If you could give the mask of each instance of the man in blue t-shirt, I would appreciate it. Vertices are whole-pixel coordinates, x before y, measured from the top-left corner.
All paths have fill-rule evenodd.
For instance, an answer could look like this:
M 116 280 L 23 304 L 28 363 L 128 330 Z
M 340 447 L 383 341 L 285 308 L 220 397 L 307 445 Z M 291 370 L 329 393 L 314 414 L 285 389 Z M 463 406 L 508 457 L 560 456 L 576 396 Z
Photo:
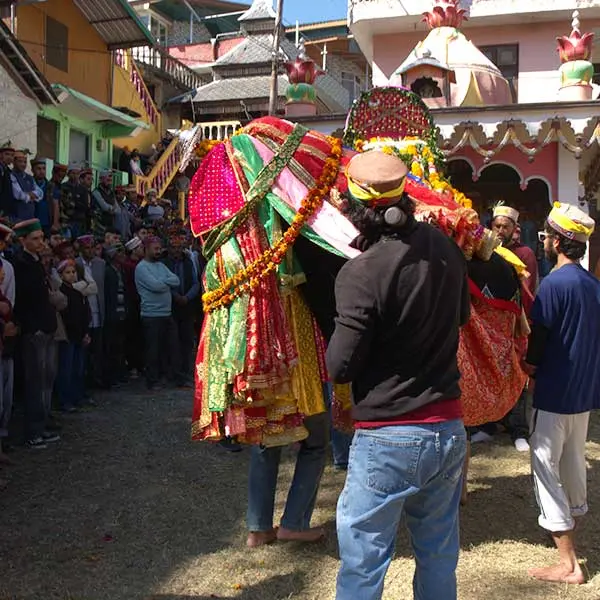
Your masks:
M 539 525 L 551 532 L 559 552 L 559 563 L 555 566 L 530 569 L 529 574 L 539 580 L 579 584 L 585 580 L 575 552 L 573 534 L 575 519 L 588 511 L 587 498 L 585 448 L 590 410 L 600 408 L 600 282 L 580 265 L 595 225 L 594 221 L 574 205 L 556 204 L 548 218 L 544 232 L 540 234 L 547 258 L 556 264 L 554 271 L 542 281 L 531 313 L 532 329 L 524 368 L 535 380 L 532 426 L 530 441 L 535 492 L 540 511 Z

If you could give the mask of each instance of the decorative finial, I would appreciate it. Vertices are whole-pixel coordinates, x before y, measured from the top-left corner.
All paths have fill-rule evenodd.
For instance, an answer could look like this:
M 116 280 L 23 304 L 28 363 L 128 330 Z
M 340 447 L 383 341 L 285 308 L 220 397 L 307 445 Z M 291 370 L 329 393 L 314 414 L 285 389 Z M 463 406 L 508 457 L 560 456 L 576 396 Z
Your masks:
M 449 27 L 458 28 L 462 25 L 463 21 L 468 19 L 466 10 L 460 7 L 460 0 L 434 0 L 435 4 L 429 12 L 423 13 L 423 19 L 432 30 L 439 27 Z
M 557 38 L 559 55 L 562 64 L 569 62 L 580 60 L 588 61 L 592 54 L 592 46 L 594 37 L 594 33 L 581 33 L 581 24 L 579 18 L 579 11 L 574 11 L 572 17 L 572 31 L 570 36 L 562 36 Z

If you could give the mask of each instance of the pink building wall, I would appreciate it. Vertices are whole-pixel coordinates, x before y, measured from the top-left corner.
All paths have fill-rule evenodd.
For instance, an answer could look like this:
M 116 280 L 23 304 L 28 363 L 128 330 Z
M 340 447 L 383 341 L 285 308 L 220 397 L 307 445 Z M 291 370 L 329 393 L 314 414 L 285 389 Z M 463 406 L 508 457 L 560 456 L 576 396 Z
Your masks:
M 485 46 L 505 44 L 519 44 L 519 64 L 518 99 L 520 103 L 555 101 L 560 81 L 558 71 L 560 64 L 557 51 L 556 37 L 570 34 L 570 22 L 528 23 L 524 25 L 486 26 L 464 27 L 463 32 L 476 46 Z M 426 37 L 428 31 L 424 26 L 418 32 L 378 35 L 373 37 L 373 85 L 385 85 L 390 77 L 416 45 Z M 591 31 L 600 28 L 600 20 L 582 21 L 582 32 Z M 600 51 L 597 61 L 600 62 Z

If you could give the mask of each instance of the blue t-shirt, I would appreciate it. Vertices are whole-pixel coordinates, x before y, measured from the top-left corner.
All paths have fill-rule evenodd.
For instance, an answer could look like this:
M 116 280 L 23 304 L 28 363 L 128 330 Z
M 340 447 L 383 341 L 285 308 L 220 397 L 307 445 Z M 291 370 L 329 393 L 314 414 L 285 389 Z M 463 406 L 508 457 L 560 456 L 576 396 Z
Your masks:
M 560 414 L 576 414 L 600 408 L 600 281 L 579 265 L 567 264 L 549 275 L 542 281 L 531 314 L 533 322 L 544 326 L 550 331 L 536 375 L 533 408 Z

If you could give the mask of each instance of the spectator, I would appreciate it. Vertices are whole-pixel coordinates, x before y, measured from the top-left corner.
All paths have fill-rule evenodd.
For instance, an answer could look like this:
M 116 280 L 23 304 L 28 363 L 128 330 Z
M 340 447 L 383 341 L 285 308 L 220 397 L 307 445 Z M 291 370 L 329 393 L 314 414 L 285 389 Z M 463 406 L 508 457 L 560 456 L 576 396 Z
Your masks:
M 56 207 L 52 192 L 54 188 L 46 178 L 46 159 L 39 157 L 31 160 L 31 166 L 35 183 L 42 192 L 42 198 L 34 205 L 35 212 L 34 216 L 39 219 L 45 234 L 48 236 L 55 220 L 54 213 Z
M 11 176 L 12 188 L 13 196 L 15 201 L 12 216 L 16 221 L 34 218 L 36 210 L 36 203 L 40 202 L 43 198 L 43 192 L 37 185 L 32 175 L 26 173 L 27 163 L 27 155 L 24 151 L 14 152 L 14 164 Z
M 180 283 L 178 277 L 159 261 L 162 251 L 162 245 L 160 239 L 153 237 L 147 237 L 145 243 L 145 258 L 138 263 L 135 272 L 135 279 L 136 287 L 141 299 L 141 314 L 146 350 L 145 372 L 148 390 L 153 390 L 157 388 L 160 374 L 160 360 L 161 348 L 166 348 L 167 354 L 170 358 L 171 378 L 177 376 L 173 371 L 173 366 L 179 363 L 177 355 L 178 351 L 176 327 L 172 315 L 172 299 L 171 290 L 178 287 Z
M 93 280 L 97 288 L 97 293 L 87 296 L 91 314 L 89 333 L 91 339 L 87 354 L 87 371 L 89 384 L 101 388 L 105 387 L 105 376 L 103 358 L 102 326 L 104 321 L 105 305 L 104 285 L 105 281 L 105 260 L 94 255 L 94 238 L 90 234 L 77 238 L 80 249 L 80 256 L 76 262 L 83 268 L 85 278 Z
M 93 231 L 95 236 L 103 237 L 106 229 L 114 229 L 115 225 L 115 216 L 119 208 L 116 201 L 116 196 L 112 186 L 113 184 L 113 175 L 111 170 L 105 170 L 100 173 L 99 184 L 92 194 L 92 201 L 94 218 L 93 219 Z
M 62 281 L 60 291 L 67 297 L 67 305 L 60 313 L 67 338 L 59 343 L 59 352 L 58 385 L 60 409 L 66 412 L 74 412 L 83 401 L 85 391 L 84 384 L 85 360 L 84 348 L 90 343 L 91 339 L 88 332 L 90 320 L 90 310 L 87 298 L 73 286 L 77 281 L 76 263 L 72 260 L 68 259 L 59 263 L 57 269 Z
M 179 348 L 178 356 L 180 360 L 179 364 L 175 365 L 175 370 L 181 374 L 182 379 L 189 379 L 192 375 L 192 370 L 194 335 L 195 302 L 198 298 L 200 293 L 200 286 L 197 274 L 192 261 L 184 252 L 186 232 L 182 231 L 170 238 L 167 257 L 164 261 L 169 270 L 177 275 L 179 280 L 179 286 L 171 289 L 173 305 L 172 313 L 177 329 L 177 337 Z
M 124 259 L 124 247 L 119 243 L 105 249 L 106 268 L 105 275 L 105 305 L 104 342 L 106 373 L 107 382 L 109 386 L 115 385 L 122 381 L 126 380 L 124 350 L 125 293 L 124 282 L 122 272 L 122 267 Z
M 141 167 L 141 159 L 138 151 L 134 150 L 131 154 L 130 165 L 130 171 L 132 175 L 137 176 L 143 176 L 144 173 Z
M 142 218 L 152 223 L 154 223 L 164 218 L 165 212 L 164 203 L 158 199 L 157 189 L 149 188 L 146 193 L 147 204 L 142 209 Z
M 144 353 L 142 324 L 140 314 L 140 297 L 135 286 L 135 269 L 144 256 L 144 247 L 140 238 L 135 237 L 125 244 L 126 256 L 122 268 L 124 285 L 126 314 L 125 321 L 125 347 L 126 361 L 131 376 L 135 378 L 143 369 L 144 364 L 143 357 Z
M 9 141 L 0 148 L 0 213 L 4 216 L 8 216 L 14 214 L 14 207 L 15 201 L 12 189 L 11 170 L 14 159 L 14 149 Z
M 89 191 L 80 182 L 81 167 L 77 164 L 73 163 L 69 165 L 67 172 L 68 181 L 62 184 L 60 203 L 60 223 L 67 236 L 73 240 L 89 231 L 90 225 L 90 204 Z
M 130 164 L 131 158 L 131 152 L 129 147 L 125 146 L 122 150 L 121 155 L 120 153 L 118 165 L 119 171 L 129 173 L 131 181 L 131 168 Z
M 2 357 L 0 364 L 0 464 L 11 464 L 5 453 L 8 449 L 8 429 L 12 413 L 13 395 L 13 376 L 12 353 L 14 349 L 14 341 L 17 333 L 17 329 L 12 319 L 13 306 L 0 290 L 0 350 Z M 0 286 L 2 285 L 5 275 L 3 267 L 8 261 L 0 261 Z M 5 349 L 5 340 L 8 345 Z
M 40 258 L 40 254 L 44 247 L 44 236 L 39 220 L 31 219 L 17 224 L 14 229 L 15 233 L 22 241 L 23 251 L 14 263 L 16 286 L 15 316 L 20 326 L 22 335 L 21 346 L 24 370 L 26 374 L 24 381 L 24 410 L 26 443 L 31 448 L 46 448 L 48 443 L 60 440 L 59 436 L 46 430 L 46 422 L 49 416 L 50 403 L 53 385 L 52 371 L 55 358 L 54 336 L 57 326 L 56 311 L 51 302 L 48 279 Z

